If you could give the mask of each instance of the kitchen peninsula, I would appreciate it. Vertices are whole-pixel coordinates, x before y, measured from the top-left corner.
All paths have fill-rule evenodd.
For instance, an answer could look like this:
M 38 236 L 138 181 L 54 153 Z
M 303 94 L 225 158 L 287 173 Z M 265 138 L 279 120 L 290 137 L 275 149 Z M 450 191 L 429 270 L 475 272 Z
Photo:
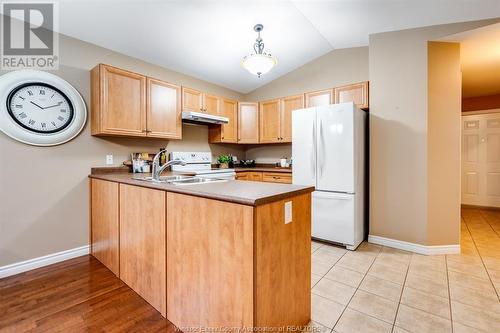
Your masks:
M 309 324 L 311 309 L 310 297 L 311 279 L 311 187 L 272 183 L 240 181 L 211 182 L 184 186 L 165 183 L 155 183 L 134 179 L 131 173 L 98 173 L 90 175 L 91 233 L 92 254 L 171 322 L 182 330 L 212 330 L 216 331 L 242 329 L 286 330 L 288 326 L 303 326 Z

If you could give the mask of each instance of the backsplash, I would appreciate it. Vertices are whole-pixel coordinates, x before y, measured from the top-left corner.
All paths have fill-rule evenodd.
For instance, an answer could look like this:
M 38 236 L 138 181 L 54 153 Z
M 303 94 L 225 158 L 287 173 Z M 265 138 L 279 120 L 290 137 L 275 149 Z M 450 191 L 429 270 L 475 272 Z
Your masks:
M 246 155 L 246 159 L 254 159 L 258 163 L 274 163 L 278 162 L 282 158 L 286 158 L 289 160 L 292 156 L 292 144 L 277 144 L 275 145 L 251 146 L 247 147 Z

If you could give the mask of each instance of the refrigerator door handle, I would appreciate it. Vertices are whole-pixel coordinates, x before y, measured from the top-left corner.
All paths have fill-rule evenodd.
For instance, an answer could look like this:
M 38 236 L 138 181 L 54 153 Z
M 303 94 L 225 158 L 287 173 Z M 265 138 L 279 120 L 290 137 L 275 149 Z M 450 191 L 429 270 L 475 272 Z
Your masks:
M 316 130 L 315 121 L 313 121 L 312 124 L 312 134 L 313 148 L 311 151 L 311 160 L 310 158 L 311 164 L 311 170 L 312 174 L 314 177 L 315 179 L 315 168 L 316 142 Z
M 320 157 L 321 159 L 319 171 L 320 177 L 323 175 L 324 159 L 324 144 L 323 131 L 322 120 L 320 117 L 319 124 L 319 129 L 320 145 L 322 152 L 321 150 Z

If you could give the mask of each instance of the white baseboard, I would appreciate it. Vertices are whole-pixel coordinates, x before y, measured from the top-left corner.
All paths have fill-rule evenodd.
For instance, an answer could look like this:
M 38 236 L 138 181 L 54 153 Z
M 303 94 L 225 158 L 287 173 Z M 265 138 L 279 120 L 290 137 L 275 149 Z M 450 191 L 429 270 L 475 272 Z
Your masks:
M 84 246 L 46 255 L 44 256 L 23 261 L 0 267 L 0 278 L 3 278 L 38 268 L 66 260 L 85 255 L 89 254 L 89 245 Z
M 427 255 L 450 254 L 460 254 L 460 244 L 449 245 L 427 246 L 398 240 L 372 235 L 368 235 L 368 242 L 376 244 L 394 248 L 408 251 L 413 252 L 420 254 Z

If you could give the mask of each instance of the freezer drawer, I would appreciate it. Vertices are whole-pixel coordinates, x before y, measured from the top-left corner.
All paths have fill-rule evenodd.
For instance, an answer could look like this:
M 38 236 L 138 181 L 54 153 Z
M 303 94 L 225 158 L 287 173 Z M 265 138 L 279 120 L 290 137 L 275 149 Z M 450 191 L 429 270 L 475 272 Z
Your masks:
M 312 237 L 329 241 L 336 242 L 348 245 L 355 245 L 355 194 L 348 194 L 316 191 L 312 195 Z

